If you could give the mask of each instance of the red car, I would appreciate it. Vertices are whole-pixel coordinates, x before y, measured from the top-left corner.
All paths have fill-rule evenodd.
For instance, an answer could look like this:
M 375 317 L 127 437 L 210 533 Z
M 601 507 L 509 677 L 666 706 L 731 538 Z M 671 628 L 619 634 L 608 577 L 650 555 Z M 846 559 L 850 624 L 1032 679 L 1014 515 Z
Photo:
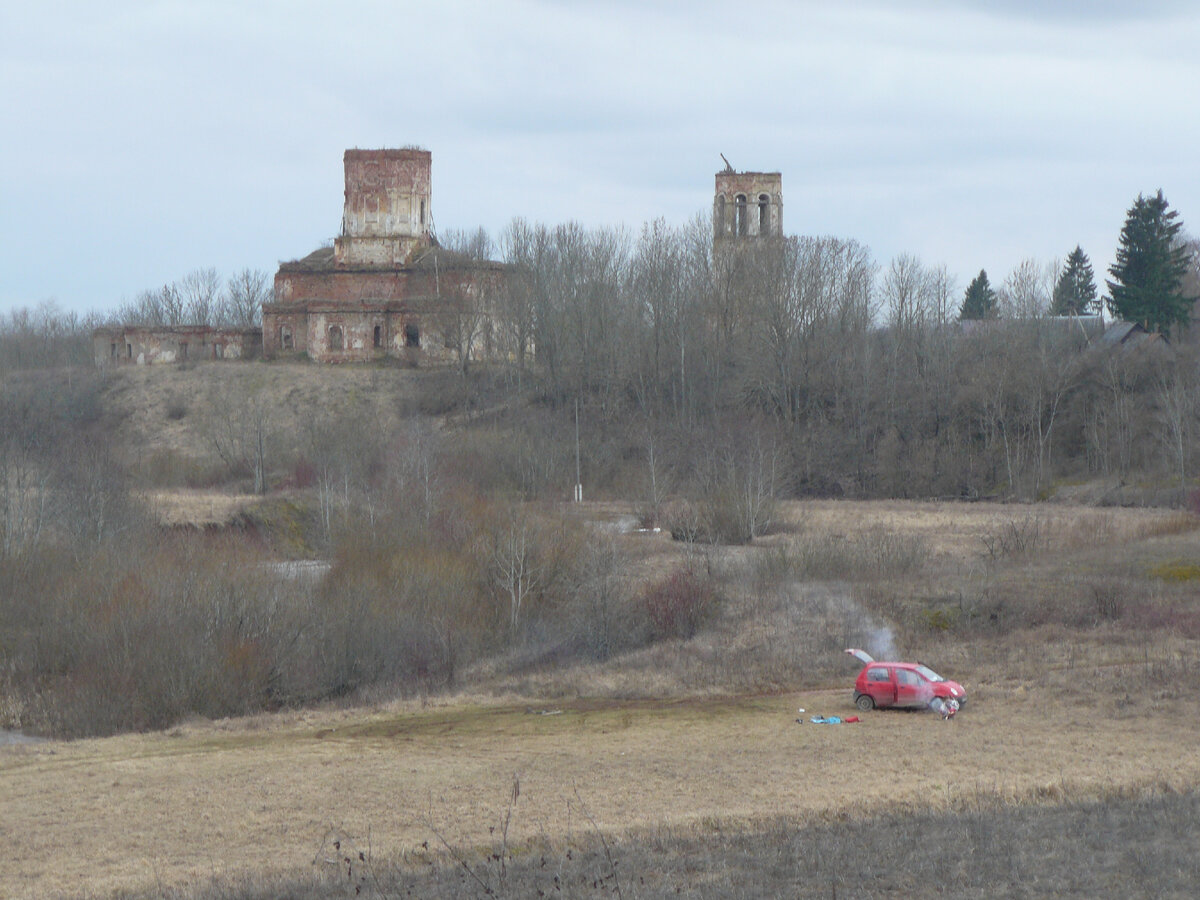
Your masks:
M 845 652 L 866 663 L 856 679 L 854 697 L 857 708 L 864 711 L 884 707 L 933 708 L 945 717 L 952 715 L 966 702 L 965 689 L 956 682 L 945 679 L 928 667 L 920 663 L 882 662 L 874 660 L 870 655 L 859 649 L 847 649 Z

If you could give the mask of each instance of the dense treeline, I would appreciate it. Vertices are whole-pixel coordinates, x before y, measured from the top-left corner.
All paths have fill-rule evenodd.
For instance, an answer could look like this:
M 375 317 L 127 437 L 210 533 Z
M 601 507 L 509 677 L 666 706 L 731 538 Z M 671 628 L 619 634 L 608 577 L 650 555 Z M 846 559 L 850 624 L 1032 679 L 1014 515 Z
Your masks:
M 270 301 L 273 290 L 268 273 L 258 270 L 242 269 L 223 281 L 215 268 L 199 268 L 157 289 L 141 291 L 133 300 L 122 303 L 109 318 L 110 323 L 141 326 L 207 325 L 221 327 L 248 329 L 261 325 L 261 306 Z
M 533 384 L 544 404 L 570 412 L 580 402 L 591 448 L 588 476 L 620 494 L 621 485 L 604 477 L 629 472 L 610 457 L 642 459 L 646 478 L 694 495 L 711 491 L 715 470 L 757 468 L 768 495 L 1038 497 L 1062 477 L 1170 478 L 1182 488 L 1193 466 L 1190 437 L 1200 410 L 1195 354 L 1186 329 L 1176 329 L 1170 340 L 1108 344 L 1079 320 L 1046 315 L 1061 279 L 1056 267 L 1025 261 L 996 290 L 997 318 L 960 323 L 961 298 L 948 272 L 905 255 L 880 268 L 866 247 L 851 240 L 800 237 L 713 248 L 706 224 L 699 219 L 682 229 L 651 222 L 636 239 L 625 232 L 568 225 L 551 228 L 516 221 L 500 236 L 501 255 L 514 269 L 507 289 L 495 303 L 491 340 L 511 361 L 523 389 Z M 1185 292 L 1196 288 L 1198 257 L 1193 255 Z
M 61 309 L 55 301 L 46 301 L 34 307 L 18 307 L 0 316 L 0 372 L 40 368 L 92 365 L 92 331 L 104 322 L 102 317 L 94 314 L 82 316 L 75 312 Z

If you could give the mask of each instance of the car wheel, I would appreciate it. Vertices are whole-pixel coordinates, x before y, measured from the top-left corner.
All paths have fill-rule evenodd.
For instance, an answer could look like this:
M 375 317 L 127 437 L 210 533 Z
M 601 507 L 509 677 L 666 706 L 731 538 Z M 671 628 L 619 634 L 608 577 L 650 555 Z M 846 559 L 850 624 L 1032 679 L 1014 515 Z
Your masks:
M 855 704 L 858 709 L 865 712 L 870 711 L 875 708 L 875 703 L 870 695 L 866 694 L 860 694 L 856 699 Z

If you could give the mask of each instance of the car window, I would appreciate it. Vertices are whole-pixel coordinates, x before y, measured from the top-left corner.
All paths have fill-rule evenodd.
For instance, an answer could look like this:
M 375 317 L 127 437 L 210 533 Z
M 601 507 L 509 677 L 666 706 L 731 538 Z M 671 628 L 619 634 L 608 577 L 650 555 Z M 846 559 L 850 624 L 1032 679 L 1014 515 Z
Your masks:
M 919 665 L 916 670 L 928 680 L 934 682 L 940 682 L 944 680 L 943 678 L 931 669 L 923 665 Z
M 897 669 L 898 683 L 906 685 L 920 685 L 920 679 L 916 672 L 906 669 Z
M 888 670 L 884 667 L 873 667 L 868 670 L 868 681 L 873 682 L 887 682 L 890 680 Z

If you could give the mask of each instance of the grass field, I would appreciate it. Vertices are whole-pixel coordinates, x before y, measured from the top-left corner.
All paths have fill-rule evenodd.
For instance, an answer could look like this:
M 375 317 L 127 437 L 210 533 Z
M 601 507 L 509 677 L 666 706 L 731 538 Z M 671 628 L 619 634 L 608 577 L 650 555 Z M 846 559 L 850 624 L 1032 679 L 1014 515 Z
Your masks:
M 610 833 L 659 828 L 732 829 L 781 818 L 800 823 L 853 820 L 877 814 L 1100 800 L 1126 794 L 1188 791 L 1200 784 L 1200 718 L 1195 701 L 1118 720 L 1026 690 L 1015 696 L 982 691 L 952 724 L 923 713 L 877 712 L 857 724 L 830 726 L 795 723 L 797 706 L 824 713 L 853 714 L 846 690 L 697 702 L 583 702 L 555 705 L 546 716 L 523 705 L 455 703 L 444 707 L 313 714 L 185 726 L 167 733 L 8 749 L 0 759 L 0 820 L 21 825 L 8 833 L 1 891 L 7 896 L 43 896 L 57 892 L 101 892 L 147 884 L 204 884 L 213 874 L 280 873 L 310 867 L 328 830 L 370 839 L 376 855 L 417 854 L 426 842 L 437 849 L 439 833 L 456 848 L 491 844 L 508 806 L 514 778 L 521 784 L 509 838 L 515 846 L 590 834 L 585 812 Z
M 210 897 L 353 894 L 356 886 L 403 896 L 404 877 L 423 878 L 415 896 L 471 895 L 501 884 L 495 862 L 506 818 L 512 897 L 547 884 L 533 860 L 548 856 L 559 867 L 573 848 L 589 863 L 573 895 L 615 886 L 604 878 L 620 871 L 623 896 L 731 895 L 732 878 L 750 878 L 744 896 L 778 893 L 811 896 L 933 893 L 937 884 L 988 897 L 986 878 L 1009 878 L 998 894 L 1047 897 L 1087 884 L 1080 896 L 1175 895 L 1188 876 L 1187 830 L 1200 782 L 1200 695 L 1189 686 L 1200 668 L 1197 638 L 1184 628 L 1143 626 L 1136 613 L 1042 621 L 1031 613 L 1065 598 L 1078 574 L 1134 586 L 1179 617 L 1197 606 L 1190 565 L 1200 560 L 1200 541 L 1194 526 L 1165 511 L 937 504 L 823 503 L 785 504 L 779 530 L 752 548 L 725 549 L 711 564 L 745 576 L 745 596 L 731 598 L 723 618 L 692 641 L 655 646 L 612 661 L 522 677 L 475 672 L 470 693 L 363 707 L 295 711 L 220 722 L 194 721 L 161 733 L 0 747 L 0 822 L 5 832 L 0 897 L 161 895 Z M 920 656 L 967 686 L 971 702 L 952 723 L 927 713 L 875 712 L 855 725 L 798 724 L 798 712 L 853 715 L 850 685 L 857 668 L 835 645 L 837 630 L 810 646 L 802 630 L 817 620 L 792 613 L 771 591 L 803 608 L 844 590 L 882 623 L 892 614 L 900 652 Z M 876 547 L 880 533 L 919 537 L 920 566 L 853 589 L 813 580 L 789 592 L 767 587 L 761 561 L 780 546 Z M 917 627 L 929 598 L 973 591 L 1029 617 L 1029 625 L 991 632 Z M 957 832 L 996 858 L 969 871 L 953 857 L 914 851 L 912 871 L 899 864 L 905 840 Z M 628 536 L 647 572 L 661 569 L 687 550 L 665 539 Z M 835 849 L 855 841 L 880 848 L 876 864 Z M 343 873 L 332 840 L 365 853 Z M 1098 845 L 1074 831 L 1085 826 L 1115 836 Z M 356 883 L 387 869 L 389 882 Z M 474 877 L 455 862 L 453 852 L 471 861 Z

